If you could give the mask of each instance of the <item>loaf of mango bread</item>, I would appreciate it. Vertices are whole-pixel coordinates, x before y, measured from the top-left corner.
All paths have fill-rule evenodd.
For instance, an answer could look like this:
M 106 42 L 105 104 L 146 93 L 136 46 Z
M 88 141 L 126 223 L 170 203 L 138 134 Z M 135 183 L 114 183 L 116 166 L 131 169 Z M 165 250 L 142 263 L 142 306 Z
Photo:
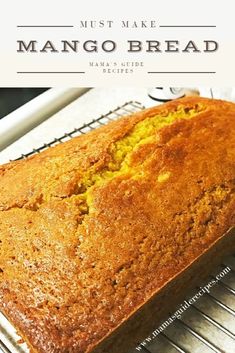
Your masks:
M 13 324 L 34 353 L 126 353 L 155 328 L 158 322 L 166 316 L 171 308 L 182 300 L 188 288 L 199 283 L 222 257 L 235 251 L 235 235 L 233 229 L 235 222 L 235 104 L 223 101 L 189 97 L 164 104 L 123 118 L 24 160 L 9 163 L 0 167 L 0 309 Z

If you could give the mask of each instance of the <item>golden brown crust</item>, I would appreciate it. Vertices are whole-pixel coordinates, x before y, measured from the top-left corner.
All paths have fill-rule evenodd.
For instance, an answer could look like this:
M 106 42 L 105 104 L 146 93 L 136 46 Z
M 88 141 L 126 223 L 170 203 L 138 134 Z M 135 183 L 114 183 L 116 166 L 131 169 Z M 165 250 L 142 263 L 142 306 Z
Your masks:
M 0 167 L 0 250 L 0 307 L 6 314 L 36 351 L 40 353 L 89 353 L 100 349 L 98 343 L 111 334 L 123 322 L 128 322 L 136 311 L 162 290 L 171 279 L 187 273 L 186 269 L 211 248 L 215 248 L 215 244 L 227 230 L 235 225 L 235 132 L 235 105 L 227 102 L 191 97 L 165 104 L 121 119 L 97 130 L 50 149 L 24 161 L 11 163 Z M 168 117 L 179 108 L 183 108 L 184 119 L 178 119 L 154 132 L 147 126 L 148 139 L 138 138 L 143 132 L 133 133 L 138 125 L 152 117 Z M 226 246 L 227 251 L 234 250 L 234 242 L 229 241 L 230 247 Z M 187 117 L 193 108 L 193 117 Z

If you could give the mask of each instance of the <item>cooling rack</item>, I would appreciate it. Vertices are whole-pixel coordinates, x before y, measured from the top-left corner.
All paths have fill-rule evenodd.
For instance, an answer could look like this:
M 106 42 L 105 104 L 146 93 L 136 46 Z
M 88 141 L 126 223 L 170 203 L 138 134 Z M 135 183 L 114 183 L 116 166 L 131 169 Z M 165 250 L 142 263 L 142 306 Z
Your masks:
M 184 353 L 235 353 L 235 256 L 230 256 L 211 275 L 208 281 L 215 276 L 218 271 L 229 266 L 230 270 L 228 274 L 219 281 L 213 288 L 210 293 L 206 293 L 194 304 L 178 319 L 154 339 L 149 342 L 143 344 L 139 343 L 142 350 L 135 349 L 131 352 L 119 352 L 123 353 L 145 352 L 152 353 L 175 353 L 179 352 Z M 40 147 L 20 156 L 16 159 L 23 159 L 37 153 L 39 153 L 47 148 L 68 140 L 76 136 L 83 134 L 120 117 L 120 116 L 127 115 L 141 110 L 145 107 L 140 103 L 135 101 L 131 101 L 87 123 L 80 127 L 77 127 L 52 141 Z M 18 343 L 19 338 L 12 327 L 4 316 L 0 312 L 0 351 L 4 353 L 20 353 L 27 352 L 27 348 L 25 344 Z

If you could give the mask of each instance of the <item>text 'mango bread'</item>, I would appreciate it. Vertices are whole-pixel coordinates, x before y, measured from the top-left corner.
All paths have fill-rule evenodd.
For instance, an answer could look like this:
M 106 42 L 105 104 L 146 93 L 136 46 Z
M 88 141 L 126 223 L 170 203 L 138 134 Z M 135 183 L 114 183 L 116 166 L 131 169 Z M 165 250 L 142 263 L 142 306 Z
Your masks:
M 169 312 L 171 302 L 180 300 L 186 289 L 200 280 L 221 257 L 235 250 L 234 233 L 228 231 L 235 225 L 235 104 L 221 101 L 198 98 L 184 98 L 127 117 L 22 161 L 9 163 L 0 167 L 0 309 L 16 327 L 33 351 L 39 353 L 125 353 L 154 329 L 157 321 Z

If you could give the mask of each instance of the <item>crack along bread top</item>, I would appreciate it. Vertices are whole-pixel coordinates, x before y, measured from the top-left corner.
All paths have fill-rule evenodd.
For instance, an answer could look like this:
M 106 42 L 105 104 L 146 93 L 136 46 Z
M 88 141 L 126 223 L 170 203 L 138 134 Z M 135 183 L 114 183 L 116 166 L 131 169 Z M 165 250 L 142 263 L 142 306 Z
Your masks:
M 14 162 L 0 166 L 0 308 L 17 328 L 34 352 L 47 353 L 89 353 L 102 340 L 130 316 L 164 285 L 181 272 L 210 247 L 235 223 L 235 130 L 235 105 L 227 102 L 198 98 L 185 98 L 143 111 L 121 119 L 96 130 L 21 161 Z

